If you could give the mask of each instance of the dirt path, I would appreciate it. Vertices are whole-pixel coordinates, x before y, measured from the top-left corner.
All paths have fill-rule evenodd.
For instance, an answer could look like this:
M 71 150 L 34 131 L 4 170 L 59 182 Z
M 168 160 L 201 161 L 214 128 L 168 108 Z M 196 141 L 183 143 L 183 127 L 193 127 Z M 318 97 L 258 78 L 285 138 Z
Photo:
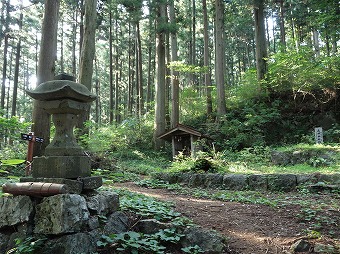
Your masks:
M 292 243 L 301 236 L 300 234 L 303 229 L 301 225 L 297 222 L 294 210 L 285 209 L 284 211 L 261 205 L 245 204 L 198 199 L 182 195 L 175 194 L 163 189 L 151 189 L 138 186 L 132 183 L 115 184 L 115 187 L 126 188 L 131 191 L 154 197 L 160 200 L 173 202 L 175 205 L 175 210 L 194 221 L 194 223 L 206 228 L 217 230 L 229 239 L 228 253 L 237 254 L 235 253 L 250 254 L 263 254 L 268 253 L 272 254 L 281 253 L 287 253 Z

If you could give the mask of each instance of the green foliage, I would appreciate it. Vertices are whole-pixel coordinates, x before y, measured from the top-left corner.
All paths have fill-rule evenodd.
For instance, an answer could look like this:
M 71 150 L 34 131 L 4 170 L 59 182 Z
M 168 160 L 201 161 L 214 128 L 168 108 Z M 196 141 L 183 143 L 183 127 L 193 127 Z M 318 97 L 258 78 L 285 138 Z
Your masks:
M 97 247 L 104 247 L 110 244 L 115 243 L 115 249 L 121 253 L 150 253 L 161 254 L 165 253 L 167 243 L 178 243 L 183 235 L 178 233 L 175 228 L 170 228 L 168 229 L 161 230 L 154 234 L 145 234 L 131 231 L 118 234 L 113 234 L 109 236 L 102 236 L 102 240 L 97 242 Z
M 103 180 L 106 181 L 110 180 L 113 182 L 121 182 L 134 181 L 138 179 L 139 179 L 139 175 L 138 175 L 135 173 L 118 170 L 111 171 L 113 170 L 99 169 L 100 168 L 92 170 L 92 175 L 96 175 L 101 176 L 105 179 Z
M 335 88 L 340 80 L 340 61 L 338 56 L 329 57 L 321 56 L 316 58 L 313 51 L 309 48 L 305 47 L 300 47 L 299 51 L 293 50 L 283 52 L 279 52 L 271 56 L 268 61 L 268 65 L 267 88 L 273 91 L 281 91 L 304 92 L 320 89 Z
M 19 238 L 15 239 L 15 243 L 16 247 L 6 252 L 8 253 L 5 254 L 15 253 L 19 254 L 24 253 L 32 253 L 32 254 L 44 247 L 44 243 L 48 239 L 44 237 L 37 239 L 33 237 L 28 237 L 24 239 Z
M 0 137 L 8 139 L 9 138 L 13 140 L 20 140 L 20 135 L 22 132 L 26 132 L 31 123 L 23 122 L 22 123 L 18 117 L 16 117 L 6 118 L 2 116 L 0 116 Z M 1 142 L 0 144 L 0 148 L 2 146 Z
M 154 218 L 160 221 L 168 221 L 180 216 L 180 213 L 175 212 L 171 207 L 169 203 L 160 202 L 150 197 L 146 197 L 146 196 L 125 191 L 119 191 L 119 194 L 122 194 L 122 197 L 120 199 L 120 206 L 123 211 L 134 211 L 138 214 L 144 217 L 150 218 Z
M 98 128 L 92 126 L 90 135 L 86 135 L 81 137 L 82 142 L 91 150 L 96 152 L 111 151 L 123 151 L 130 148 L 146 150 L 145 149 L 152 150 L 153 126 L 153 120 L 150 118 L 130 118 L 125 120 L 120 124 L 116 126 L 114 125 L 109 125 Z M 88 125 L 92 125 L 89 122 Z
M 185 253 L 193 254 L 204 253 L 204 251 L 197 245 L 194 246 L 190 246 L 180 249 Z
M 199 66 L 186 64 L 183 62 L 177 61 L 173 61 L 175 62 L 171 62 L 168 64 L 168 68 L 173 69 L 171 70 L 177 71 L 181 73 L 194 73 L 196 74 L 201 73 L 205 73 L 208 71 L 208 67 L 206 66 Z
M 0 162 L 0 166 L 14 166 L 22 164 L 26 161 L 25 160 L 15 159 L 11 159 L 9 160 L 1 160 Z

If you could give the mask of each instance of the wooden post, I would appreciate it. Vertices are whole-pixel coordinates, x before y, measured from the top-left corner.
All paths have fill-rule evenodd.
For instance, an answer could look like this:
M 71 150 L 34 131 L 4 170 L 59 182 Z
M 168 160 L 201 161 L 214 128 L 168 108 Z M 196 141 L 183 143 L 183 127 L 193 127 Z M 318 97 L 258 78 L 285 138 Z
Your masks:
M 27 176 L 30 175 L 31 171 L 31 164 L 33 160 L 33 153 L 34 143 L 37 142 L 41 143 L 44 141 L 43 138 L 37 137 L 34 134 L 34 132 L 31 132 L 27 134 L 21 134 L 21 138 L 24 140 L 28 140 L 28 149 L 26 159 L 25 175 Z

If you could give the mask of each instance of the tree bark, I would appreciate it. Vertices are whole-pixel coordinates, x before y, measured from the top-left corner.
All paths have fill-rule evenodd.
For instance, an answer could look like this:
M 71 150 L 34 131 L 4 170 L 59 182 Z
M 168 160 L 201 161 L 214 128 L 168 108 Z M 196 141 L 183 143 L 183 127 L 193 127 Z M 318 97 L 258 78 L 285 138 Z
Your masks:
M 112 123 L 114 118 L 114 96 L 113 73 L 113 67 L 114 69 L 113 62 L 113 44 L 112 19 L 112 9 L 110 6 L 109 15 L 109 85 L 110 89 L 109 98 L 109 122 Z
M 265 27 L 264 5 L 264 0 L 254 0 L 254 10 L 255 30 L 256 52 L 257 76 L 258 80 L 261 80 L 265 78 L 265 74 L 267 73 L 267 60 L 266 62 L 267 54 L 266 44 Z
M 279 13 L 280 21 L 280 37 L 281 43 L 285 51 L 286 45 L 286 35 L 284 17 L 285 19 L 284 4 L 284 0 L 280 0 L 280 15 Z
M 53 80 L 55 73 L 55 65 L 57 49 L 57 30 L 60 0 L 45 0 L 45 9 L 43 22 L 42 29 L 42 34 L 37 73 L 37 85 L 50 80 Z M 39 101 L 35 100 L 34 103 L 32 120 L 33 124 L 32 129 L 36 136 L 42 137 L 45 141 L 40 145 L 34 146 L 34 156 L 42 156 L 46 147 L 49 143 L 50 135 L 50 115 L 44 110 L 40 106 Z
M 142 59 L 142 49 L 140 32 L 140 28 L 139 21 L 137 21 L 136 26 L 136 40 L 137 48 L 136 46 L 137 53 L 136 51 L 137 60 L 136 65 L 137 63 L 137 71 L 138 88 L 137 86 L 138 94 L 138 99 L 137 97 L 138 103 L 138 116 L 141 117 L 144 111 L 144 105 L 143 86 L 143 78 Z
M 155 110 L 154 139 L 155 149 L 159 150 L 164 146 L 165 142 L 157 137 L 165 132 L 165 68 L 166 70 L 165 61 L 165 32 L 163 29 L 166 16 L 166 4 L 162 2 L 158 3 L 157 12 L 157 21 L 156 44 L 156 79 L 155 83 L 156 87 L 155 104 Z
M 96 24 L 97 12 L 96 8 L 97 4 L 97 0 L 86 0 L 85 3 L 85 20 L 84 31 L 79 69 L 79 83 L 80 83 L 87 87 L 89 91 L 91 91 L 92 85 L 93 66 L 93 62 L 95 54 L 95 40 Z M 89 109 L 88 111 L 78 116 L 77 128 L 81 130 L 82 133 L 86 133 L 88 131 L 84 129 L 84 122 L 88 120 L 90 111 Z
M 16 55 L 15 66 L 14 83 L 13 87 L 12 106 L 12 114 L 10 115 L 14 116 L 16 115 L 17 101 L 17 92 L 18 88 L 19 70 L 20 61 L 21 47 L 21 37 L 19 33 L 18 43 L 17 41 Z M 22 28 L 23 14 L 23 13 L 20 14 L 19 23 L 19 30 L 20 32 Z M 21 4 L 21 9 L 22 7 L 22 2 Z
M 207 114 L 208 116 L 212 114 L 212 107 L 211 86 L 211 78 L 210 61 L 209 40 L 208 20 L 206 0 L 203 0 L 202 3 L 203 10 L 204 34 L 204 66 L 206 67 L 206 71 L 204 75 L 205 79 L 206 93 L 206 98 L 207 108 L 206 106 Z
M 7 2 L 3 2 L 3 5 L 7 6 L 2 8 L 6 8 L 6 15 L 4 33 L 4 37 L 3 58 L 2 80 L 1 93 L 0 105 L 0 109 L 5 109 L 5 100 L 6 88 L 7 68 L 7 56 L 8 50 L 9 30 L 9 18 L 10 13 L 9 8 L 10 8 L 9 3 L 9 1 L 5 1 Z
M 217 112 L 218 116 L 226 115 L 225 85 L 225 79 L 224 75 L 225 65 L 225 47 L 224 42 L 225 38 L 224 33 L 225 35 L 224 26 L 224 4 L 222 0 L 215 0 L 215 23 L 216 27 L 215 32 L 216 43 L 215 58 L 215 74 L 217 90 Z
M 173 69 L 172 69 L 171 73 L 172 101 L 171 122 L 171 127 L 173 128 L 178 125 L 179 121 L 179 72 Z M 177 53 L 178 49 L 177 42 L 177 31 L 173 30 L 172 31 L 170 37 L 171 38 L 170 42 L 171 46 L 171 61 L 173 62 L 178 61 L 178 57 Z M 169 6 L 169 13 L 170 23 L 174 26 L 176 23 L 175 10 L 174 5 L 174 1 L 171 1 L 170 5 Z

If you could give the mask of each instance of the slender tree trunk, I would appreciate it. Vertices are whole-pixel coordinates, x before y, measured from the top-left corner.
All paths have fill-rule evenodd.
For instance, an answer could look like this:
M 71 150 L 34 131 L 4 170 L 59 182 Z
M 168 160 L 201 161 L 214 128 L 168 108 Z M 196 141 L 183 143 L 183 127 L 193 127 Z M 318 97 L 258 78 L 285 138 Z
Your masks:
M 206 93 L 207 113 L 208 116 L 212 114 L 212 106 L 211 85 L 211 76 L 210 61 L 209 40 L 208 16 L 207 11 L 207 7 L 206 0 L 202 0 L 203 13 L 204 25 L 204 65 L 206 69 L 204 76 L 205 78 Z
M 114 78 L 113 71 L 113 38 L 112 25 L 113 27 L 112 20 L 112 9 L 110 6 L 109 21 L 109 65 L 110 63 L 109 70 L 109 85 L 110 89 L 109 98 L 109 122 L 112 123 L 114 118 L 114 93 L 113 76 Z
M 4 39 L 3 56 L 2 79 L 1 94 L 0 105 L 0 109 L 4 109 L 5 107 L 5 100 L 6 88 L 7 68 L 7 56 L 8 50 L 9 30 L 9 20 L 10 10 L 9 1 L 3 2 L 3 4 L 4 6 L 5 4 L 6 11 L 6 15 L 4 33 Z
M 137 21 L 136 28 L 136 38 L 137 48 L 136 46 L 137 52 L 137 62 L 138 66 L 137 70 L 138 70 L 137 74 L 138 86 L 138 105 L 139 105 L 138 109 L 138 113 L 139 117 L 141 117 L 143 113 L 144 109 L 144 105 L 143 86 L 143 78 L 142 59 L 142 49 L 140 31 L 140 26 L 139 21 Z
M 317 30 L 315 29 L 314 28 L 312 32 L 313 42 L 315 55 L 316 57 L 320 57 L 320 51 L 319 38 L 319 34 Z
M 79 2 L 80 16 L 79 34 L 80 40 L 79 38 L 80 43 L 79 48 L 79 60 L 81 59 L 81 55 L 83 43 L 84 29 L 84 21 L 85 9 L 84 0 L 80 0 Z
M 267 56 L 266 42 L 265 31 L 265 27 L 264 6 L 264 0 L 254 0 L 254 10 L 255 28 L 255 32 L 256 50 L 257 76 L 258 80 L 261 80 L 265 78 L 265 74 L 267 73 L 267 64 L 266 60 Z
M 282 45 L 285 51 L 286 45 L 286 38 L 285 23 L 284 0 L 280 0 L 280 15 L 279 13 L 280 21 L 280 40 Z
M 225 88 L 225 79 L 224 75 L 225 65 L 225 47 L 224 42 L 225 38 L 224 33 L 225 35 L 224 26 L 224 2 L 221 0 L 215 0 L 215 26 L 216 24 L 215 35 L 216 46 L 215 53 L 215 74 L 217 90 L 217 112 L 218 116 L 226 115 L 226 109 Z
M 196 65 L 196 3 L 195 1 L 197 0 L 192 0 L 192 49 L 192 65 Z M 192 82 L 194 86 L 198 86 L 196 88 L 199 93 L 199 88 L 197 82 L 197 77 L 195 73 L 193 73 L 192 76 Z
M 115 90 L 115 120 L 116 124 L 119 124 L 121 121 L 121 115 L 119 107 L 120 103 L 120 99 L 119 78 L 119 70 L 121 70 L 120 66 L 119 65 L 119 55 L 120 55 L 118 43 L 118 19 L 116 19 L 115 26 L 115 31 L 117 43 L 116 42 L 115 53 Z
M 172 100 L 171 123 L 171 127 L 173 128 L 178 125 L 179 121 L 179 72 L 173 69 L 172 68 L 171 75 L 171 82 Z M 170 35 L 171 37 L 170 43 L 171 45 L 171 61 L 174 62 L 178 61 L 178 57 L 177 53 L 178 49 L 177 42 L 177 32 L 173 29 Z M 171 1 L 169 7 L 169 13 L 170 23 L 174 26 L 176 23 L 176 18 L 175 14 L 174 1 Z
M 158 136 L 165 132 L 165 68 L 166 70 L 165 61 L 165 33 L 161 28 L 164 24 L 166 17 L 166 4 L 162 1 L 158 3 L 157 10 L 157 22 L 156 45 L 156 79 L 155 83 L 156 87 L 155 115 L 154 138 L 155 149 L 160 149 L 165 145 L 164 141 L 159 139 Z
M 6 33 L 4 41 L 3 56 L 2 78 L 1 95 L 1 99 L 0 108 L 3 109 L 5 108 L 5 100 L 6 88 L 7 70 L 7 61 L 8 43 L 8 36 Z
M 77 41 L 76 43 L 77 31 L 77 25 L 78 13 L 76 10 L 73 14 L 73 17 L 75 21 L 72 28 L 72 73 L 75 78 L 77 74 L 77 66 L 76 53 L 76 49 Z
M 128 85 L 127 106 L 128 115 L 132 115 L 132 98 L 133 94 L 132 83 L 132 55 L 131 30 L 131 26 L 129 22 L 129 40 L 128 45 L 129 43 L 128 50 Z
M 16 52 L 15 68 L 14 81 L 13 89 L 12 106 L 12 114 L 10 115 L 14 116 L 16 115 L 17 103 L 17 92 L 18 88 L 19 70 L 20 61 L 21 47 L 21 36 L 19 35 Z M 19 20 L 19 31 L 21 31 L 22 27 L 23 15 L 21 12 Z M 21 9 L 22 7 L 22 1 L 21 3 Z
M 337 36 L 336 34 L 332 34 L 332 54 L 335 56 L 336 55 L 338 51 L 337 42 Z
M 53 79 L 55 74 L 55 65 L 57 49 L 57 30 L 60 0 L 45 0 L 45 10 L 42 28 L 42 34 L 38 65 L 37 74 L 37 85 L 40 85 L 42 83 Z M 49 143 L 50 135 L 50 115 L 44 110 L 40 106 L 39 101 L 35 100 L 34 103 L 33 114 L 32 119 L 33 123 L 32 130 L 35 134 L 37 136 L 44 138 L 45 141 L 40 145 L 34 146 L 34 156 L 42 156 L 46 147 Z
M 79 73 L 79 83 L 80 83 L 87 87 L 90 92 L 92 87 L 93 66 L 93 62 L 95 54 L 95 40 L 96 24 L 97 12 L 96 8 L 97 4 L 97 0 L 87 0 L 85 3 L 85 22 L 83 39 L 82 46 L 80 62 Z M 88 111 L 83 113 L 78 116 L 77 128 L 79 128 L 84 134 L 89 131 L 84 129 L 84 125 L 85 121 L 89 119 L 90 107 L 89 105 Z
M 63 41 L 64 33 L 62 29 L 60 37 L 60 69 L 61 73 L 64 73 L 64 45 Z M 63 29 L 64 25 L 63 20 L 61 20 L 61 26 Z
M 148 52 L 148 73 L 147 82 L 146 101 L 146 111 L 149 112 L 151 108 L 150 109 L 150 104 L 152 100 L 152 75 L 151 75 L 153 67 L 152 60 L 152 56 L 154 41 L 154 36 L 152 36 L 153 22 L 153 20 L 150 16 L 148 25 L 149 33 Z M 149 12 L 150 13 L 152 13 L 151 0 L 148 0 Z
M 171 121 L 170 104 L 171 94 L 170 96 L 171 82 L 171 77 L 170 79 L 171 74 L 171 70 L 167 67 L 171 61 L 170 44 L 170 34 L 167 30 L 165 37 L 165 50 L 166 64 L 165 62 L 166 67 L 166 71 L 165 76 L 166 76 L 165 83 L 165 110 L 166 126 L 166 130 L 170 125 L 171 127 Z M 170 22 L 169 21 L 167 16 L 166 20 L 167 18 L 166 22 Z

